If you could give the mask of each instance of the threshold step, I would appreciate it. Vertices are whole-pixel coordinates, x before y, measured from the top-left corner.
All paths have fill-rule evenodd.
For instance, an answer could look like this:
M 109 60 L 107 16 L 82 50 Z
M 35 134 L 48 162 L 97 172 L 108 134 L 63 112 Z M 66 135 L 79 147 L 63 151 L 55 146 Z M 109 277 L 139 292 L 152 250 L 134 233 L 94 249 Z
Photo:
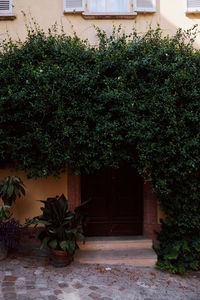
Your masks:
M 143 248 L 152 248 L 152 240 L 150 239 L 140 239 L 136 240 L 126 239 L 109 239 L 103 238 L 105 239 L 98 240 L 95 238 L 86 238 L 86 243 L 84 244 L 81 242 L 79 242 L 79 245 L 80 249 L 85 250 L 108 250 L 123 249 Z
M 136 239 L 138 240 L 122 237 L 111 237 L 101 237 L 101 241 L 98 237 L 93 237 L 91 238 L 87 238 L 85 244 L 79 243 L 80 250 L 76 252 L 75 261 L 82 263 L 94 264 L 117 265 L 125 264 L 126 265 L 137 266 L 150 267 L 154 266 L 157 259 L 156 255 L 152 248 L 152 240 L 143 238 Z

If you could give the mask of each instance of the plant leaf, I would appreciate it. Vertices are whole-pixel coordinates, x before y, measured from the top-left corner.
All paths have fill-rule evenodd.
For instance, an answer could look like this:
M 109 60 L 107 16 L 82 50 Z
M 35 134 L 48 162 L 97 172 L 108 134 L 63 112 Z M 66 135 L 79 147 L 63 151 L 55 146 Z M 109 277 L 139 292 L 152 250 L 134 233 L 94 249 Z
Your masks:
M 61 249 L 65 251 L 69 250 L 68 249 L 68 242 L 66 241 L 61 241 L 59 244 Z
M 50 248 L 55 249 L 57 248 L 57 243 L 58 245 L 57 240 L 51 240 L 48 244 Z
M 42 241 L 40 248 L 41 249 L 43 249 L 47 244 L 50 239 L 50 237 L 45 237 Z

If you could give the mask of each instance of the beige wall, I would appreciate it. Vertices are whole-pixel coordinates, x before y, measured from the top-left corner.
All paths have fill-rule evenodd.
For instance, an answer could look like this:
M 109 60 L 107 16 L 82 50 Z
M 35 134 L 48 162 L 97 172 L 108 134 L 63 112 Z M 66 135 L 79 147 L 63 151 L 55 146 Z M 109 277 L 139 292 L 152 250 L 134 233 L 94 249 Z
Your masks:
M 24 39 L 26 35 L 26 29 L 25 24 L 30 22 L 32 18 L 45 30 L 56 22 L 59 26 L 63 26 L 66 33 L 71 35 L 74 31 L 82 38 L 88 38 L 91 43 L 96 42 L 95 31 L 93 25 L 96 25 L 108 32 L 112 31 L 112 25 L 117 25 L 122 24 L 122 26 L 127 33 L 131 31 L 134 25 L 139 32 L 145 32 L 148 28 L 150 24 L 154 27 L 159 23 L 166 34 L 173 34 L 177 28 L 181 27 L 185 29 L 191 28 L 195 24 L 200 24 L 200 14 L 185 14 L 185 0 L 157 0 L 157 12 L 149 14 L 138 13 L 138 14 L 135 20 L 85 20 L 81 15 L 67 14 L 63 14 L 62 0 L 13 0 L 13 12 L 17 17 L 14 21 L 2 20 L 0 22 L 0 39 L 6 37 L 7 33 L 15 38 L 19 37 Z M 200 37 L 198 43 L 200 46 Z
M 23 224 L 26 218 L 30 218 L 41 214 L 40 208 L 43 204 L 36 200 L 44 200 L 48 197 L 54 197 L 63 193 L 66 197 L 68 196 L 67 185 L 67 173 L 63 174 L 60 180 L 56 180 L 55 178 L 51 177 L 47 179 L 43 178 L 35 179 L 27 179 L 23 171 L 15 172 L 10 172 L 7 170 L 0 170 L 0 180 L 3 176 L 14 175 L 20 177 L 24 183 L 25 187 L 26 195 L 22 197 L 17 199 L 15 204 L 12 206 L 13 216 Z

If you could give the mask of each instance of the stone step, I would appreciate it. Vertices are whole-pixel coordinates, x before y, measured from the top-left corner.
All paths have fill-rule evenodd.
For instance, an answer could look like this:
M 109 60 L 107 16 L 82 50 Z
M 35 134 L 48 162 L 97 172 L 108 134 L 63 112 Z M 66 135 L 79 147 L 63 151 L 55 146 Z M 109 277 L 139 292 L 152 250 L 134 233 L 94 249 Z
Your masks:
M 76 252 L 75 260 L 81 263 L 86 263 L 112 265 L 118 265 L 122 264 L 134 266 L 138 266 L 150 267 L 154 266 L 157 258 L 155 253 L 152 248 L 152 240 L 143 238 L 143 237 L 135 239 L 132 237 L 93 237 L 91 238 L 87 238 L 85 244 L 80 244 L 80 250 Z
M 144 239 L 146 240 L 136 240 L 138 241 L 132 240 L 134 241 L 128 240 L 123 240 L 103 241 L 98 241 L 86 240 L 86 244 L 80 243 L 79 242 L 79 246 L 81 250 L 115 250 L 116 248 L 119 249 L 128 249 L 147 248 L 152 248 L 152 240 Z

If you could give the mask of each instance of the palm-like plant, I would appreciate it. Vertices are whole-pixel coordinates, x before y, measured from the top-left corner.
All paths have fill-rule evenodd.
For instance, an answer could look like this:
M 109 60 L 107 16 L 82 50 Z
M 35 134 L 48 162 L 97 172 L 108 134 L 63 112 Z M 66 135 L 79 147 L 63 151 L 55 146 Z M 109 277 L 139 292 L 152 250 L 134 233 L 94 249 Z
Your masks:
M 41 208 L 42 212 L 42 215 L 36 217 L 29 221 L 29 224 L 35 224 L 35 226 L 41 224 L 46 225 L 42 229 L 38 231 L 37 236 L 41 241 L 41 248 L 47 245 L 52 249 L 56 250 L 60 250 L 67 251 L 71 257 L 72 257 L 76 249 L 79 248 L 77 243 L 77 239 L 80 239 L 84 241 L 83 228 L 84 223 L 85 224 L 86 220 L 85 216 L 81 212 L 81 206 L 76 208 L 74 212 L 68 211 L 68 201 L 63 194 L 61 196 L 57 196 L 54 198 L 47 198 L 47 200 L 40 200 L 40 202 L 44 203 L 44 207 Z
M 4 179 L 0 181 L 0 197 L 2 198 L 4 205 L 12 206 L 13 201 L 14 203 L 17 197 L 21 197 L 21 194 L 25 195 L 24 185 L 22 181 L 19 177 L 13 176 L 6 176 L 8 177 L 4 177 Z

